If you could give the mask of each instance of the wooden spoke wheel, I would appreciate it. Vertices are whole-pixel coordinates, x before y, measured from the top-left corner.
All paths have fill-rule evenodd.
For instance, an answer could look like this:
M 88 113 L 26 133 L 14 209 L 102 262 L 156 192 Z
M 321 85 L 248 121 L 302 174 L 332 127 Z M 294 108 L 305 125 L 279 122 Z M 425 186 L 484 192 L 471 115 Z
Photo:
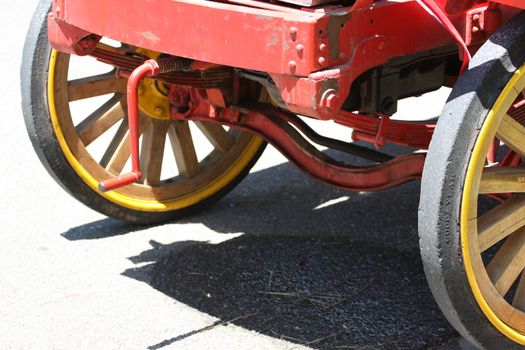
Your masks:
M 525 16 L 521 14 L 492 37 L 475 56 L 469 68 L 454 88 L 437 126 L 428 155 L 422 182 L 419 225 L 421 249 L 426 275 L 435 297 L 445 315 L 461 334 L 481 349 L 522 349 L 525 344 L 525 167 L 522 161 L 525 157 Z
M 24 64 L 22 68 L 22 84 L 24 116 L 30 137 L 42 162 L 58 182 L 77 199 L 94 209 L 109 216 L 127 221 L 145 223 L 159 222 L 191 214 L 222 197 L 245 176 L 261 154 L 265 144 L 263 140 L 251 134 L 205 122 L 193 123 L 170 120 L 166 86 L 152 79 L 145 79 L 139 90 L 141 145 L 140 156 L 143 181 L 114 191 L 103 193 L 97 191 L 97 183 L 130 170 L 130 157 L 126 97 L 126 80 L 115 76 L 113 68 L 88 57 L 80 58 L 52 50 L 48 44 L 45 19 L 49 9 L 49 3 L 43 0 L 35 13 L 24 51 Z M 123 47 L 100 44 L 118 53 Z

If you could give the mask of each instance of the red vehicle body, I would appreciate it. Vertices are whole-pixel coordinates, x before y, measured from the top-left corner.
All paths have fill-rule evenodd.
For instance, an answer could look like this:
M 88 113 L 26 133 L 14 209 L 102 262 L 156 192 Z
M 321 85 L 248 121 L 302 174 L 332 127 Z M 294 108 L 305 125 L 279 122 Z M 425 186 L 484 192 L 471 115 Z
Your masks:
M 441 198 L 422 199 L 420 219 L 423 258 L 428 278 L 441 308 L 457 329 L 475 345 L 489 349 L 513 349 L 525 344 L 525 234 L 507 232 L 525 219 L 520 210 L 525 207 L 516 193 L 525 192 L 520 164 L 525 155 L 525 104 L 521 77 L 521 32 L 525 26 L 519 14 L 525 9 L 525 0 L 283 0 L 276 3 L 258 0 L 89 0 L 53 0 L 45 29 L 53 51 L 49 62 L 56 62 L 58 53 L 92 57 L 115 68 L 110 85 L 84 80 L 85 87 L 100 89 L 99 94 L 125 94 L 126 123 L 131 171 L 103 171 L 96 170 L 92 180 L 76 162 L 90 157 L 74 155 L 84 145 L 62 139 L 54 109 L 50 108 L 52 127 L 70 165 L 94 192 L 110 201 L 114 199 L 129 209 L 137 210 L 133 203 L 153 194 L 143 206 L 146 214 L 180 207 L 161 200 L 167 191 L 162 188 L 178 180 L 160 181 L 160 164 L 142 155 L 140 140 L 144 112 L 157 122 L 218 124 L 258 135 L 282 152 L 294 164 L 317 179 L 335 187 L 351 191 L 372 191 L 390 188 L 421 177 L 424 169 L 423 189 L 432 186 L 433 179 L 458 158 L 454 154 L 464 147 L 465 163 L 454 167 L 455 175 L 443 175 L 439 191 Z M 414 122 L 391 119 L 399 100 L 439 89 L 444 86 L 454 88 L 442 116 L 443 124 L 470 123 L 470 134 L 459 125 L 452 134 L 434 120 Z M 477 206 L 467 208 L 471 180 L 478 192 L 497 200 L 503 208 L 471 229 L 465 229 L 477 214 Z M 352 138 L 361 144 L 343 142 L 316 134 L 304 121 L 303 117 L 333 121 L 352 130 Z M 372 161 L 366 167 L 340 163 L 317 149 L 313 142 Z M 470 263 L 470 256 L 480 256 L 492 245 L 510 235 L 492 264 Z M 153 104 L 150 113 L 144 102 L 144 80 L 153 79 L 156 93 L 160 93 L 165 104 Z M 473 99 L 457 102 L 469 95 L 463 92 L 478 85 L 479 77 L 487 77 L 475 91 L 482 105 L 454 116 L 455 110 L 478 103 Z M 184 160 L 195 156 L 186 152 L 179 133 L 181 151 L 175 151 L 180 172 L 190 179 L 191 168 Z M 388 142 L 420 151 L 394 157 L 378 151 Z M 209 127 L 203 127 L 217 150 L 225 151 L 224 141 Z M 151 153 L 163 150 L 164 136 L 146 140 Z M 88 92 L 70 88 L 68 102 L 91 96 Z M 87 148 L 85 133 L 91 132 L 84 121 L 75 127 Z M 103 37 L 122 43 L 122 47 L 114 48 L 100 42 Z M 469 243 L 468 236 L 479 229 L 480 245 Z M 484 158 L 474 167 L 478 145 Z M 463 312 L 462 295 L 473 300 Z M 502 126 L 489 126 L 496 113 Z M 454 193 L 460 193 L 453 206 L 446 207 Z M 468 122 L 481 109 L 479 122 Z M 138 188 L 137 193 L 126 192 L 127 185 Z M 493 88 L 499 95 L 484 100 Z M 499 62 L 507 68 L 494 73 Z M 56 97 L 50 93 L 47 102 L 50 106 Z M 503 47 L 509 55 L 497 56 Z M 434 231 L 424 232 L 435 221 Z M 98 198 L 87 204 L 96 208 Z M 480 170 L 469 178 L 472 167 Z M 450 155 L 443 155 L 450 143 Z M 504 147 L 511 149 L 501 158 Z M 444 267 L 449 260 L 455 262 L 448 268 Z M 495 234 L 491 227 L 501 227 Z M 470 139 L 468 148 L 462 141 Z
M 101 36 L 175 56 L 190 58 L 198 70 L 222 65 L 267 73 L 274 84 L 269 89 L 270 94 L 279 105 L 290 112 L 320 119 L 331 119 L 354 129 L 354 140 L 371 141 L 378 146 L 389 140 L 404 145 L 427 149 L 434 125 L 394 125 L 385 126 L 387 120 L 380 115 L 392 114 L 391 110 L 378 110 L 377 105 L 383 103 L 396 105 L 398 96 L 390 97 L 361 111 L 377 113 L 378 119 L 341 111 L 344 102 L 348 99 L 352 84 L 366 72 L 383 65 L 393 58 L 407 56 L 453 46 L 459 41 L 450 30 L 456 30 L 460 40 L 464 37 L 464 45 L 474 51 L 503 23 L 516 13 L 516 2 L 500 1 L 509 7 L 484 4 L 474 6 L 472 1 L 455 2 L 451 5 L 445 1 L 431 1 L 439 9 L 453 8 L 455 14 L 450 16 L 451 26 L 439 22 L 416 1 L 357 1 L 351 6 L 330 5 L 298 8 L 258 1 L 239 1 L 225 2 L 160 0 L 146 6 L 142 0 L 127 1 L 125 5 L 121 3 L 98 0 L 87 6 L 77 2 L 55 1 L 49 19 L 49 38 L 53 46 L 62 51 L 83 55 L 92 53 Z M 381 165 L 379 169 L 342 169 L 335 165 L 327 164 L 295 144 L 279 126 L 260 123 L 255 112 L 244 127 L 274 139 L 272 143 L 286 154 L 288 158 L 317 178 L 338 187 L 356 191 L 388 188 L 420 176 L 424 164 L 420 155 Z M 235 126 L 235 117 L 225 111 L 215 120 Z M 191 118 L 208 118 L 207 111 L 202 114 L 191 112 Z M 135 173 L 139 170 L 137 142 L 135 148 Z M 138 176 L 124 177 L 123 184 L 136 180 Z M 108 19 L 104 14 L 121 13 L 119 17 Z M 445 53 L 429 54 L 430 59 Z M 349 174 L 364 174 L 349 178 Z M 107 186 L 114 187 L 111 181 Z

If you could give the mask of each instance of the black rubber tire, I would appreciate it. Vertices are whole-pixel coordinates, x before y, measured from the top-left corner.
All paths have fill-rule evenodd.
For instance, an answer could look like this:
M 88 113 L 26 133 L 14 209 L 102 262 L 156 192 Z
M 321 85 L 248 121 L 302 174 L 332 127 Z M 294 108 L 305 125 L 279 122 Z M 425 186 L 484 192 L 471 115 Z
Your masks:
M 525 13 L 521 13 L 503 27 L 487 41 L 474 57 L 467 71 L 462 75 L 452 91 L 439 120 L 429 149 L 423 174 L 419 213 L 419 230 L 421 254 L 427 279 L 437 302 L 450 323 L 468 340 L 480 349 L 499 350 L 523 349 L 524 347 L 512 341 L 496 329 L 489 321 L 480 308 L 471 290 L 464 268 L 460 238 L 460 207 L 467 168 L 479 132 L 491 108 L 516 69 L 525 63 Z
M 201 211 L 219 200 L 235 187 L 249 172 L 264 150 L 266 143 L 262 144 L 247 166 L 230 182 L 216 193 L 191 206 L 166 212 L 150 212 L 134 210 L 116 204 L 106 199 L 90 188 L 84 182 L 68 163 L 58 142 L 50 118 L 47 99 L 48 69 L 51 49 L 47 36 L 47 15 L 50 11 L 51 0 L 41 0 L 33 16 L 24 47 L 21 71 L 21 88 L 23 113 L 28 133 L 34 148 L 40 160 L 50 174 L 65 190 L 82 203 L 99 212 L 110 217 L 129 222 L 143 224 L 154 224 L 185 217 Z

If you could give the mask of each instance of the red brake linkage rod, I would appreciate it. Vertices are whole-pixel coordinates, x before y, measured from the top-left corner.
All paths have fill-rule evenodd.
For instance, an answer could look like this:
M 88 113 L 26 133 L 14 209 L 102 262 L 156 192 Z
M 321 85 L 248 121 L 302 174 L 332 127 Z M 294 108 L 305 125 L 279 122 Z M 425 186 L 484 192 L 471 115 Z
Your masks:
M 433 16 L 435 16 L 442 25 L 451 35 L 462 49 L 463 53 L 463 60 L 461 69 L 460 74 L 467 69 L 471 59 L 470 53 L 466 44 L 463 38 L 442 8 L 436 4 L 435 0 L 416 0 L 427 12 Z

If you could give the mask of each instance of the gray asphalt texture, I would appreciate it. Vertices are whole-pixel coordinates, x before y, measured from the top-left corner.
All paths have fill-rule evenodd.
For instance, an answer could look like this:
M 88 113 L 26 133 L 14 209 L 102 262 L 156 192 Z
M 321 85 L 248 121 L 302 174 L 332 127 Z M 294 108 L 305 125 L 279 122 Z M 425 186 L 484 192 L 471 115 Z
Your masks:
M 81 205 L 62 191 L 40 165 L 26 135 L 22 119 L 18 89 L 18 70 L 23 38 L 36 0 L 2 3 L 1 24 L 8 35 L 0 52 L 3 62 L 2 73 L 8 83 L 0 86 L 5 115 L 0 121 L 1 162 L 0 174 L 5 181 L 0 206 L 2 217 L 0 256 L 0 349 L 344 349 L 467 349 L 441 314 L 426 283 L 419 256 L 417 230 L 419 183 L 414 182 L 381 193 L 349 193 L 333 189 L 308 178 L 282 159 L 272 147 L 267 150 L 254 170 L 233 192 L 207 211 L 182 221 L 154 227 L 135 226 L 106 218 Z
M 148 262 L 147 266 L 125 270 L 123 275 L 146 283 L 170 297 L 219 319 L 261 333 L 318 349 L 427 349 L 437 346 L 457 337 L 440 312 L 427 285 L 420 260 L 417 233 L 417 204 L 419 193 L 419 182 L 414 182 L 389 191 L 351 194 L 330 188 L 306 177 L 289 164 L 284 164 L 253 173 L 222 201 L 206 212 L 188 219 L 185 223 L 202 223 L 215 232 L 224 233 L 244 232 L 242 236 L 217 244 L 189 241 L 166 244 L 150 241 L 151 248 L 129 259 L 136 264 Z M 97 239 L 142 229 L 108 220 L 76 228 L 65 233 L 64 237 L 72 240 Z M 178 335 L 153 345 L 150 349 L 159 349 L 193 335 L 200 330 L 195 330 L 187 334 Z M 324 208 L 314 209 L 321 204 L 339 198 L 349 198 Z

